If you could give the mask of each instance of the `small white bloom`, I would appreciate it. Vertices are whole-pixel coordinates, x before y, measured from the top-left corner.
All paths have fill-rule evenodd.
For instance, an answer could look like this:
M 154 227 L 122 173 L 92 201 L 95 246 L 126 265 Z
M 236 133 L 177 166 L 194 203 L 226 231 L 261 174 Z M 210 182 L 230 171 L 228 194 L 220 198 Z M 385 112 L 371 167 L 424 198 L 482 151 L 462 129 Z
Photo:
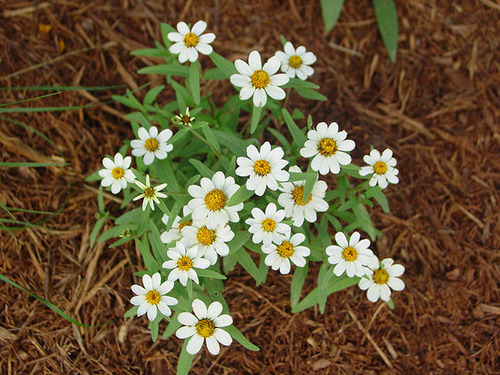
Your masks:
M 275 270 L 279 269 L 281 274 L 289 274 L 291 267 L 290 261 L 299 267 L 304 267 L 306 263 L 305 257 L 310 256 L 310 249 L 304 246 L 298 246 L 305 240 L 305 236 L 301 233 L 294 234 L 290 239 L 291 232 L 288 232 L 285 236 L 281 237 L 281 241 L 276 244 L 272 244 L 268 246 L 263 245 L 262 250 L 267 256 L 265 259 L 265 264 Z
M 281 222 L 285 217 L 285 210 L 277 210 L 275 203 L 269 203 L 264 212 L 260 209 L 256 207 L 251 210 L 253 218 L 249 218 L 244 222 L 251 227 L 249 227 L 248 231 L 253 234 L 252 241 L 257 244 L 261 243 L 265 246 L 269 246 L 272 242 L 277 243 L 281 243 L 281 238 L 291 232 L 291 227 L 287 224 Z
M 304 185 L 305 181 L 297 181 L 285 183 L 281 189 L 282 193 L 278 198 L 278 202 L 285 209 L 286 217 L 290 217 L 294 220 L 293 225 L 296 226 L 301 226 L 305 220 L 309 222 L 315 222 L 317 219 L 317 212 L 324 212 L 328 210 L 329 206 L 327 202 L 323 198 L 325 197 L 327 186 L 326 182 L 320 180 L 315 182 L 313 189 L 305 203 L 303 203 L 304 189 Z M 298 166 L 293 166 L 289 168 L 289 172 L 295 172 L 300 173 L 301 171 Z
M 178 59 L 181 64 L 187 61 L 193 62 L 198 59 L 198 53 L 208 55 L 213 52 L 213 48 L 209 44 L 213 42 L 216 37 L 214 33 L 210 33 L 202 34 L 206 29 L 207 25 L 204 21 L 200 20 L 193 25 L 192 29 L 184 22 L 180 21 L 177 25 L 178 32 L 171 32 L 167 34 L 168 39 L 174 43 L 169 49 L 170 52 L 174 54 L 179 54 Z
M 284 90 L 279 87 L 285 84 L 289 81 L 289 77 L 285 74 L 276 74 L 280 67 L 280 61 L 278 57 L 272 56 L 262 67 L 261 57 L 258 51 L 252 51 L 249 55 L 248 64 L 241 59 L 237 59 L 234 63 L 239 74 L 235 74 L 231 75 L 230 80 L 233 85 L 241 88 L 239 96 L 241 100 L 246 100 L 253 96 L 253 102 L 256 107 L 263 107 L 267 101 L 267 95 L 274 99 L 279 100 L 284 99 L 286 95 Z
M 181 233 L 181 229 L 192 224 L 192 220 L 189 220 L 181 222 L 181 217 L 177 215 L 169 231 L 164 231 L 161 235 L 161 241 L 166 244 L 167 244 L 182 237 Z M 169 218 L 165 213 L 162 217 L 162 222 L 166 225 L 168 224 Z M 188 207 L 184 206 L 183 211 L 184 217 L 187 216 L 187 208 Z
M 345 152 L 354 150 L 355 142 L 351 140 L 346 140 L 347 132 L 343 130 L 339 132 L 337 123 L 333 122 L 328 126 L 325 122 L 321 122 L 317 125 L 316 130 L 310 130 L 307 135 L 308 139 L 305 143 L 303 148 L 301 148 L 300 153 L 303 157 L 309 158 L 315 156 L 312 161 L 311 168 L 315 171 L 319 171 L 320 174 L 325 175 L 330 171 L 335 174 L 340 173 L 340 165 L 349 165 L 352 159 L 350 155 Z
M 328 262 L 333 265 L 336 265 L 333 271 L 336 276 L 341 276 L 345 271 L 348 277 L 362 277 L 369 269 L 365 267 L 372 265 L 374 254 L 368 247 L 370 246 L 370 242 L 367 238 L 360 241 L 360 234 L 357 232 L 353 232 L 348 243 L 345 233 L 337 232 L 335 236 L 336 243 L 340 246 L 334 245 L 329 246 L 325 249 L 328 256 L 329 254 Z
M 194 246 L 190 248 L 186 248 L 182 242 L 178 241 L 175 247 L 168 250 L 166 255 L 172 260 L 165 261 L 162 265 L 163 268 L 172 270 L 168 276 L 168 280 L 171 281 L 179 280 L 183 286 L 186 286 L 188 279 L 191 279 L 198 284 L 199 284 L 198 276 L 194 268 L 203 269 L 209 268 L 210 264 L 208 260 L 202 258 L 198 253 L 198 247 Z
M 140 195 L 136 196 L 133 200 L 135 201 L 143 198 L 142 210 L 144 211 L 149 203 L 152 210 L 155 210 L 154 203 L 160 204 L 159 198 L 166 198 L 167 196 L 166 194 L 159 192 L 164 189 L 168 185 L 165 183 L 159 185 L 155 187 L 151 187 L 149 175 L 146 175 L 146 183 L 145 185 L 139 181 L 135 179 L 135 184 L 144 191 Z
M 187 107 L 184 115 L 180 114 L 173 117 L 172 122 L 175 124 L 180 124 L 185 127 L 192 127 L 193 121 L 194 123 L 195 118 L 190 116 L 190 114 L 189 107 Z
M 249 176 L 246 184 L 247 190 L 254 191 L 257 196 L 262 196 L 267 188 L 274 191 L 278 189 L 278 181 L 287 181 L 289 177 L 289 173 L 282 170 L 289 162 L 283 159 L 284 153 L 282 147 L 276 147 L 272 151 L 270 142 L 266 142 L 261 146 L 260 151 L 253 145 L 249 145 L 246 150 L 248 157 L 238 157 L 237 160 L 238 167 L 235 172 L 239 176 L 244 177 Z
M 133 172 L 129 169 L 131 162 L 131 156 L 124 157 L 118 153 L 114 157 L 114 162 L 112 159 L 105 157 L 102 162 L 105 168 L 98 171 L 99 176 L 103 178 L 101 185 L 105 187 L 111 186 L 111 191 L 114 195 L 118 193 L 127 186 L 127 183 L 132 183 L 135 179 Z
M 275 55 L 281 60 L 281 70 L 291 78 L 297 77 L 302 80 L 305 80 L 314 73 L 314 69 L 310 65 L 316 62 L 316 56 L 311 52 L 307 52 L 304 46 L 300 46 L 295 50 L 291 42 L 287 42 L 284 46 L 284 52 L 278 51 Z
M 217 226 L 211 230 L 202 222 L 197 222 L 185 227 L 181 231 L 182 237 L 181 241 L 188 247 L 196 245 L 198 248 L 198 255 L 203 257 L 209 261 L 212 266 L 216 263 L 218 255 L 225 256 L 229 254 L 229 246 L 225 243 L 232 240 L 235 235 L 232 231 L 229 225 L 221 226 Z
M 370 153 L 369 155 L 365 155 L 363 159 L 369 166 L 362 167 L 359 172 L 361 176 L 365 176 L 373 173 L 373 175 L 369 183 L 370 186 L 376 186 L 377 184 L 383 189 L 387 187 L 388 183 L 395 184 L 399 183 L 399 178 L 396 176 L 400 173 L 395 167 L 397 163 L 396 159 L 393 156 L 393 152 L 389 149 L 385 149 L 381 156 L 378 150 L 374 149 Z
M 192 213 L 192 217 L 193 221 L 201 221 L 206 224 L 208 228 L 212 229 L 219 225 L 224 226 L 228 221 L 235 222 L 239 222 L 239 216 L 238 212 L 244 207 L 243 202 L 233 206 L 227 206 L 227 203 L 233 194 L 238 190 L 240 186 L 236 184 L 233 177 L 225 177 L 222 171 L 217 171 L 211 179 L 205 177 L 200 180 L 200 186 L 192 185 L 188 187 L 188 192 L 193 198 L 188 202 L 187 209 L 187 213 Z
M 219 327 L 228 327 L 234 322 L 231 316 L 227 314 L 221 314 L 223 307 L 221 303 L 217 301 L 211 303 L 208 307 L 200 299 L 195 299 L 192 304 L 194 314 L 186 312 L 179 313 L 178 320 L 183 326 L 176 331 L 176 336 L 180 339 L 184 339 L 191 337 L 186 349 L 189 354 L 194 355 L 198 353 L 205 341 L 209 351 L 212 355 L 216 355 L 220 352 L 220 347 L 219 343 L 225 346 L 231 345 L 232 341 L 230 334 Z
M 171 315 L 171 310 L 169 306 L 175 305 L 179 302 L 177 299 L 166 295 L 174 287 L 174 283 L 170 281 L 161 282 L 161 278 L 160 273 L 155 273 L 152 277 L 146 274 L 142 278 L 144 287 L 137 285 L 132 285 L 132 291 L 137 295 L 131 298 L 131 303 L 139 307 L 137 312 L 137 316 L 141 316 L 146 313 L 149 320 L 152 321 L 156 319 L 158 309 L 165 316 L 167 317 Z
M 391 293 L 391 289 L 395 291 L 402 291 L 405 286 L 404 282 L 398 278 L 403 274 L 405 270 L 404 266 L 397 264 L 392 264 L 395 262 L 390 258 L 385 258 L 381 263 L 377 261 L 376 265 L 373 269 L 368 269 L 366 275 L 359 281 L 358 286 L 363 290 L 367 290 L 367 297 L 369 301 L 376 302 L 379 298 L 386 302 L 390 300 Z
M 131 140 L 132 154 L 138 157 L 143 156 L 143 161 L 146 166 L 152 164 L 155 158 L 161 160 L 166 158 L 168 153 L 173 150 L 173 145 L 169 144 L 167 146 L 167 141 L 174 135 L 170 129 L 165 129 L 158 134 L 158 130 L 154 125 L 148 130 L 143 127 L 139 128 L 138 133 L 139 139 Z

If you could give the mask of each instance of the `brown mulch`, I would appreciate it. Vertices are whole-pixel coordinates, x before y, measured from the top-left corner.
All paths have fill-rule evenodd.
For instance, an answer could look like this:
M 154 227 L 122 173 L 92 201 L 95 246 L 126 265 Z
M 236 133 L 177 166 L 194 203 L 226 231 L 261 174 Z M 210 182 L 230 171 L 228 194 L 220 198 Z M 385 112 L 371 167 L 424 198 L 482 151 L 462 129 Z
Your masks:
M 255 288 L 247 274 L 238 267 L 227 280 L 225 294 L 236 324 L 262 351 L 252 353 L 236 343 L 214 357 L 204 350 L 196 359 L 192 374 L 498 374 L 500 311 L 499 291 L 500 203 L 500 58 L 500 5 L 493 0 L 455 2 L 414 0 L 398 2 L 400 37 L 397 63 L 390 63 L 378 32 L 371 2 L 346 2 L 338 26 L 329 34 L 324 34 L 319 3 L 306 0 L 272 1 L 155 1 L 151 0 L 81 1 L 56 0 L 40 2 L 0 1 L 0 86 L 65 85 L 103 86 L 124 84 L 131 89 L 147 82 L 162 83 L 161 77 L 137 75 L 136 70 L 155 62 L 147 58 L 130 56 L 130 51 L 151 46 L 160 38 L 159 23 L 204 19 L 216 35 L 215 50 L 232 61 L 257 48 L 267 58 L 280 48 L 279 34 L 317 53 L 314 80 L 330 100 L 319 105 L 292 95 L 288 106 L 304 108 L 315 121 L 338 121 L 358 144 L 353 155 L 358 164 L 370 146 L 393 149 L 400 169 L 400 184 L 387 189 L 392 212 L 386 215 L 377 207 L 371 210 L 377 227 L 385 234 L 373 246 L 379 257 L 391 257 L 406 267 L 404 292 L 394 293 L 395 311 L 391 311 L 385 304 L 368 302 L 363 292 L 354 287 L 329 297 L 325 315 L 314 309 L 292 315 L 289 308 L 290 277 L 271 272 L 266 285 Z M 90 248 L 89 238 L 97 209 L 96 183 L 84 183 L 85 176 L 98 169 L 103 155 L 115 153 L 123 140 L 133 136 L 124 116 L 126 109 L 112 101 L 94 108 L 64 112 L 6 115 L 46 134 L 56 145 L 0 117 L 0 161 L 67 161 L 69 167 L 33 168 L 0 168 L 0 201 L 7 206 L 34 210 L 55 211 L 64 204 L 64 210 L 41 227 L 12 232 L 0 231 L 0 273 L 47 299 L 91 328 L 77 328 L 25 293 L 1 282 L 0 286 L 0 374 L 173 374 L 182 342 L 173 338 L 152 343 L 145 318 L 122 318 L 129 306 L 134 272 L 142 269 L 136 249 L 131 246 L 112 249 L 101 243 Z M 110 99 L 110 95 L 125 89 L 103 91 L 68 92 L 22 105 L 31 106 L 77 106 Z M 0 91 L 0 104 L 37 96 L 36 91 Z M 15 213 L 17 219 L 38 222 L 44 215 Z M 227 82 L 208 88 L 218 93 L 235 92 Z M 118 214 L 118 204 L 108 198 L 106 208 Z M 48 35 L 39 31 L 38 24 L 53 25 Z

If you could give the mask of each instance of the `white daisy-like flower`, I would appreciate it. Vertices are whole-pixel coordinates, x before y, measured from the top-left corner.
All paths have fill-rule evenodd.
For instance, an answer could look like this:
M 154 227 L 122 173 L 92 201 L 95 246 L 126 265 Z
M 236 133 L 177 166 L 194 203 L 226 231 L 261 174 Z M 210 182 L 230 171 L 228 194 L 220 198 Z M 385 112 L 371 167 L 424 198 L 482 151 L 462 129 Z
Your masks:
M 164 189 L 167 185 L 166 183 L 153 187 L 151 187 L 149 175 L 146 175 L 146 183 L 145 185 L 139 181 L 135 179 L 135 184 L 144 192 L 132 199 L 135 201 L 143 198 L 142 210 L 144 211 L 149 203 L 152 211 L 156 208 L 154 207 L 154 203 L 160 204 L 159 198 L 166 198 L 167 196 L 166 194 L 159 192 Z
M 165 261 L 162 265 L 163 268 L 172 270 L 168 276 L 168 280 L 171 281 L 179 280 L 182 285 L 186 286 L 188 279 L 190 279 L 199 284 L 198 276 L 194 268 L 203 269 L 209 268 L 210 264 L 208 260 L 202 258 L 198 253 L 198 247 L 194 246 L 190 248 L 186 248 L 182 242 L 178 241 L 175 247 L 168 250 L 166 255 L 172 260 Z
M 216 263 L 218 255 L 225 256 L 229 254 L 229 246 L 225 243 L 232 240 L 235 235 L 229 226 L 230 225 L 220 226 L 210 229 L 202 222 L 197 222 L 185 227 L 181 231 L 182 238 L 181 240 L 187 247 L 196 246 L 198 247 L 198 256 L 202 256 L 209 261 L 212 266 Z
M 368 166 L 361 167 L 359 174 L 362 176 L 373 174 L 368 185 L 373 186 L 379 185 L 383 189 L 387 187 L 388 183 L 395 184 L 399 183 L 399 178 L 396 176 L 400 173 L 395 167 L 397 163 L 396 159 L 393 156 L 393 152 L 389 149 L 385 149 L 381 156 L 379 150 L 373 149 L 369 155 L 365 155 L 363 159 Z
M 273 270 L 279 270 L 281 274 L 289 274 L 291 267 L 290 261 L 299 267 L 304 267 L 306 263 L 305 257 L 310 256 L 310 249 L 304 246 L 298 246 L 305 240 L 305 236 L 301 233 L 297 233 L 290 237 L 291 233 L 289 232 L 284 236 L 280 238 L 280 241 L 275 244 L 271 244 L 267 246 L 263 245 L 261 250 L 266 254 L 268 254 L 265 260 L 265 265 L 272 267 Z
M 404 266 L 394 263 L 393 259 L 389 258 L 385 258 L 381 263 L 377 261 L 376 266 L 372 269 L 368 269 L 366 275 L 359 281 L 358 286 L 363 290 L 367 290 L 367 297 L 369 301 L 376 302 L 379 298 L 386 302 L 390 300 L 391 293 L 391 289 L 395 291 L 402 291 L 405 286 L 404 282 L 398 278 L 403 274 L 405 270 Z
M 131 298 L 131 303 L 139 307 L 137 312 L 137 316 L 141 316 L 146 313 L 149 320 L 152 321 L 156 319 L 158 309 L 165 316 L 167 317 L 171 315 L 171 310 L 169 306 L 175 305 L 179 302 L 176 298 L 165 295 L 172 290 L 174 286 L 174 283 L 170 281 L 161 282 L 161 278 L 160 273 L 155 273 L 152 277 L 146 274 L 142 278 L 144 287 L 137 285 L 133 285 L 131 289 L 137 295 Z
M 284 46 L 284 52 L 278 51 L 275 55 L 281 60 L 281 70 L 291 78 L 297 77 L 302 80 L 305 80 L 314 73 L 314 69 L 310 65 L 317 61 L 315 54 L 311 52 L 307 52 L 304 46 L 299 46 L 296 50 L 293 46 L 291 42 L 287 42 Z
M 239 222 L 239 216 L 238 212 L 245 206 L 242 202 L 233 206 L 227 206 L 227 203 L 240 186 L 236 184 L 233 177 L 225 177 L 222 171 L 217 171 L 211 179 L 205 177 L 201 179 L 200 186 L 192 185 L 188 187 L 188 192 L 193 198 L 188 203 L 187 208 L 187 212 L 192 214 L 193 221 L 203 221 L 208 228 L 213 229 L 218 225 L 224 226 L 228 221 L 233 222 Z
M 291 232 L 291 227 L 287 224 L 281 222 L 285 217 L 285 210 L 277 210 L 275 203 L 269 203 L 264 211 L 256 207 L 251 211 L 253 217 L 246 220 L 245 223 L 250 226 L 248 231 L 253 234 L 252 241 L 257 244 L 261 243 L 265 246 L 269 246 L 272 242 L 277 243 L 281 243 L 281 238 Z
M 178 339 L 185 339 L 191 337 L 187 345 L 186 349 L 189 354 L 194 355 L 199 352 L 205 341 L 209 351 L 212 355 L 216 355 L 220 352 L 220 347 L 219 343 L 225 346 L 229 346 L 232 342 L 232 338 L 228 332 L 221 328 L 229 326 L 233 323 L 232 317 L 227 314 L 221 314 L 223 307 L 221 303 L 217 301 L 213 302 L 207 307 L 203 301 L 195 299 L 192 304 L 194 314 L 186 312 L 179 313 L 178 322 L 184 325 L 175 332 Z
M 102 161 L 105 168 L 98 171 L 99 176 L 103 178 L 100 184 L 104 187 L 107 187 L 111 185 L 111 192 L 114 194 L 120 193 L 121 189 L 125 189 L 128 183 L 134 182 L 135 178 L 133 172 L 129 169 L 131 162 L 131 156 L 124 157 L 118 153 L 114 157 L 114 161 L 106 156 Z
M 274 99 L 279 100 L 284 99 L 286 95 L 284 90 L 279 87 L 285 84 L 289 81 L 289 77 L 285 74 L 276 74 L 280 67 L 280 61 L 278 57 L 272 56 L 262 67 L 261 55 L 256 51 L 252 51 L 249 55 L 248 64 L 241 59 L 237 59 L 234 63 L 239 74 L 235 74 L 231 75 L 230 80 L 233 85 L 241 88 L 239 96 L 241 100 L 246 100 L 253 96 L 253 102 L 256 107 L 263 107 L 267 101 L 267 95 Z
M 190 114 L 189 107 L 187 107 L 184 115 L 182 114 L 176 115 L 172 118 L 172 122 L 175 124 L 180 124 L 185 127 L 192 127 L 195 117 L 191 117 Z
M 192 220 L 180 221 L 183 219 L 179 216 L 176 216 L 170 230 L 168 231 L 164 231 L 161 235 L 161 241 L 166 244 L 178 239 L 182 238 L 181 231 L 183 227 L 188 226 L 192 224 Z M 165 213 L 162 217 L 162 221 L 166 226 L 169 222 L 169 218 Z M 183 208 L 183 213 L 184 217 L 188 215 L 186 205 Z
M 216 37 L 214 33 L 210 33 L 202 34 L 206 29 L 207 25 L 204 21 L 200 20 L 193 25 L 192 29 L 184 22 L 180 21 L 177 25 L 177 32 L 171 32 L 167 34 L 168 39 L 174 43 L 169 49 L 170 52 L 174 54 L 179 54 L 178 59 L 181 64 L 187 61 L 193 62 L 198 59 L 198 53 L 208 55 L 213 52 L 213 48 L 209 44 L 213 42 Z
M 282 147 L 277 147 L 272 150 L 270 142 L 266 142 L 261 146 L 260 151 L 253 145 L 249 145 L 246 149 L 248 158 L 244 157 L 238 157 L 236 161 L 238 166 L 235 172 L 238 176 L 244 177 L 249 176 L 246 184 L 247 190 L 254 191 L 257 196 L 262 196 L 267 188 L 274 191 L 278 189 L 278 181 L 282 182 L 287 181 L 289 177 L 289 173 L 282 170 L 289 162 L 283 159 L 284 153 Z
M 313 189 L 305 203 L 303 203 L 305 180 L 285 183 L 281 189 L 282 192 L 278 198 L 278 202 L 285 209 L 286 217 L 290 217 L 294 220 L 293 223 L 294 226 L 301 226 L 305 220 L 309 222 L 315 222 L 317 219 L 317 212 L 324 212 L 328 210 L 329 206 L 327 202 L 323 198 L 325 197 L 327 186 L 326 182 L 320 180 L 315 182 Z M 301 171 L 298 166 L 293 166 L 289 168 L 289 172 L 295 172 L 300 173 Z
M 345 271 L 348 277 L 362 277 L 369 269 L 365 267 L 372 265 L 374 254 L 368 247 L 370 246 L 370 242 L 367 238 L 360 241 L 360 235 L 358 232 L 354 232 L 351 236 L 349 242 L 343 232 L 337 232 L 335 238 L 337 245 L 331 245 L 326 248 L 326 252 L 329 256 L 328 261 L 331 265 L 336 265 L 333 271 L 336 276 L 341 276 Z
M 332 122 L 329 126 L 325 122 L 321 122 L 317 125 L 316 130 L 310 130 L 307 135 L 308 139 L 305 143 L 303 148 L 301 148 L 300 153 L 302 156 L 307 158 L 314 157 L 311 163 L 311 168 L 323 175 L 327 174 L 330 171 L 335 174 L 340 173 L 340 165 L 349 165 L 352 159 L 350 155 L 345 152 L 354 150 L 355 142 L 351 140 L 347 140 L 347 132 L 343 130 L 339 132 L 338 123 Z
M 138 133 L 139 139 L 131 140 L 132 154 L 138 157 L 143 156 L 143 161 L 146 166 L 152 164 L 155 158 L 161 160 L 166 158 L 168 153 L 173 150 L 173 145 L 166 143 L 171 138 L 173 134 L 170 129 L 165 129 L 158 134 L 158 130 L 154 125 L 148 130 L 143 127 L 139 128 Z

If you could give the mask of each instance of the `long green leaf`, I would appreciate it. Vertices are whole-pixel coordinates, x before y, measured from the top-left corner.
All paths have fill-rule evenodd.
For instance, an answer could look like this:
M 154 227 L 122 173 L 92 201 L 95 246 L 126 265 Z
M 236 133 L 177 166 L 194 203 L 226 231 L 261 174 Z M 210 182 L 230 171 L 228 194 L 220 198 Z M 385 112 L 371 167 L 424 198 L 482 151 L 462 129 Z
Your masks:
M 291 291 L 290 289 L 291 297 L 290 295 L 291 301 L 291 306 L 292 308 L 297 304 L 300 299 L 300 295 L 302 290 L 303 285 L 308 273 L 308 263 L 303 267 L 296 267 L 293 276 L 291 284 Z
M 250 132 L 252 134 L 254 133 L 260 121 L 262 112 L 263 111 L 263 107 L 261 107 L 253 106 L 251 121 Z
M 192 63 L 191 64 L 189 68 L 189 74 L 188 78 L 189 84 L 189 88 L 193 97 L 195 104 L 198 105 L 200 104 L 200 81 L 199 68 L 199 64 L 197 61 Z
M 258 351 L 261 349 L 260 348 L 250 342 L 234 325 L 222 328 L 227 331 L 231 336 L 243 346 L 247 349 L 251 350 L 252 351 Z
M 187 351 L 187 345 L 189 341 L 192 337 L 189 339 L 185 340 L 180 354 L 179 357 L 176 374 L 179 375 L 188 375 L 193 361 L 194 356 L 189 354 Z
M 374 0 L 374 8 L 378 26 L 385 46 L 388 52 L 389 57 L 392 62 L 395 62 L 397 53 L 398 39 L 398 23 L 397 10 L 393 0 Z
M 235 65 L 228 60 L 223 57 L 215 52 L 212 52 L 209 56 L 214 63 L 222 72 L 225 76 L 227 78 L 229 78 L 232 74 L 236 74 L 237 72 Z
M 301 130 L 295 123 L 290 114 L 284 107 L 283 109 L 283 113 L 284 119 L 293 138 L 298 147 L 302 147 L 308 138 L 305 135 Z
M 330 32 L 334 27 L 340 15 L 344 1 L 345 0 L 321 0 L 322 15 L 326 32 Z

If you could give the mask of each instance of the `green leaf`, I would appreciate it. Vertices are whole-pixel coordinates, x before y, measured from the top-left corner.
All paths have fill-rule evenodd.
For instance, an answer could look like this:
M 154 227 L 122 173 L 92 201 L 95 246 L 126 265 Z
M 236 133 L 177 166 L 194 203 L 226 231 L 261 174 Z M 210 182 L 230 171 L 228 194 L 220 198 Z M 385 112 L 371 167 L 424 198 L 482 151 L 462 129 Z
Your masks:
M 141 254 L 146 267 L 149 272 L 155 272 L 159 270 L 160 266 L 152 255 L 150 251 L 148 242 L 146 238 L 143 240 L 136 239 L 137 246 Z
M 334 27 L 340 15 L 344 1 L 345 0 L 321 0 L 322 15 L 326 32 L 330 32 Z
M 207 80 L 218 80 L 227 79 L 226 75 L 225 74 L 221 69 L 217 68 L 213 68 L 206 71 L 206 73 L 204 75 L 204 79 Z
M 246 149 L 248 145 L 248 142 L 241 139 L 237 137 L 233 134 L 226 132 L 217 130 L 213 130 L 213 132 L 220 144 L 224 146 L 236 155 L 246 155 Z
M 397 10 L 393 0 L 374 0 L 374 8 L 378 26 L 385 46 L 388 52 L 389 57 L 392 62 L 395 62 L 397 53 L 398 39 L 398 23 Z
M 159 94 L 165 87 L 164 85 L 161 85 L 157 86 L 148 91 L 144 98 L 144 104 L 148 104 L 149 105 L 153 103 L 156 98 Z
M 332 270 L 327 269 L 327 264 L 323 263 L 320 268 L 318 275 L 318 302 L 320 313 L 323 314 L 325 310 L 327 299 L 329 295 L 328 290 L 328 283 L 330 278 L 333 274 Z
M 353 208 L 359 204 L 360 202 L 358 198 L 354 197 L 352 197 L 346 202 L 341 205 L 337 210 L 340 211 L 346 211 Z
M 249 191 L 246 187 L 246 185 L 242 185 L 231 197 L 227 204 L 228 207 L 236 205 L 247 200 L 253 196 L 254 195 L 254 191 Z
M 308 176 L 305 181 L 304 188 L 302 203 L 305 204 L 309 198 L 311 194 L 315 184 L 317 182 L 318 178 L 318 174 L 317 173 L 310 172 L 312 171 L 311 167 L 311 163 L 309 163 L 308 172 L 307 170 Z M 315 174 L 311 176 L 311 173 Z
M 291 146 L 288 140 L 278 131 L 277 130 L 270 127 L 266 129 L 268 131 L 278 140 L 285 149 L 291 149 Z
M 284 119 L 292 136 L 294 140 L 294 142 L 299 148 L 303 146 L 307 139 L 307 138 L 301 130 L 296 124 L 292 118 L 289 112 L 284 108 L 283 109 L 283 113 Z
M 179 375 L 188 375 L 193 361 L 194 356 L 189 354 L 187 351 L 187 345 L 189 341 L 192 337 L 190 339 L 186 339 L 184 342 L 179 358 L 177 366 L 177 370 L 176 374 Z
M 212 177 L 214 174 L 214 172 L 210 169 L 203 163 L 200 161 L 192 158 L 188 160 L 198 171 L 203 177 L 212 178 Z
M 328 99 L 327 97 L 323 95 L 318 92 L 308 88 L 296 88 L 297 93 L 304 98 L 313 100 L 322 101 L 327 101 Z
M 165 244 L 161 240 L 161 235 L 155 224 L 151 223 L 150 227 L 151 231 L 148 235 L 149 241 L 153 250 L 154 257 L 156 258 L 157 262 L 162 263 L 168 258 L 166 254 L 167 250 Z
M 229 78 L 232 74 L 234 74 L 238 73 L 234 64 L 220 55 L 215 52 L 212 52 L 209 56 L 214 63 L 221 71 L 224 74 L 225 78 Z
M 139 306 L 132 306 L 128 311 L 124 313 L 124 317 L 128 318 L 129 317 L 133 317 L 137 315 L 137 313 Z
M 250 342 L 234 325 L 232 325 L 227 327 L 221 328 L 227 331 L 231 336 L 234 339 L 247 349 L 253 351 L 258 351 L 261 349 L 260 348 Z
M 230 241 L 227 244 L 230 250 L 230 254 L 232 254 L 238 251 L 247 243 L 251 236 L 251 235 L 248 231 L 244 230 L 245 231 L 240 231 L 236 233 L 234 238 Z
M 219 143 L 212 130 L 211 127 L 207 126 L 203 126 L 202 130 L 208 142 L 214 148 L 215 148 L 220 154 L 221 150 Z
M 195 104 L 198 105 L 200 104 L 200 80 L 199 65 L 198 61 L 192 62 L 189 68 L 189 75 L 188 79 L 189 83 L 189 88 L 193 97 Z
M 388 301 L 387 302 L 388 307 L 392 310 L 394 310 L 395 306 L 394 307 L 394 303 L 392 299 L 391 299 Z
M 162 74 L 175 76 L 186 77 L 189 75 L 189 68 L 185 66 L 174 64 L 163 64 L 161 65 L 151 66 L 140 69 L 138 71 L 139 74 Z
M 375 228 L 372 221 L 370 216 L 364 205 L 360 203 L 353 208 L 353 211 L 356 216 L 356 221 L 359 228 L 368 233 L 372 241 L 375 241 L 376 237 L 383 234 Z
M 170 321 L 162 335 L 162 339 L 165 339 L 173 335 L 182 325 L 178 320 L 178 317 L 182 311 L 178 309 L 172 317 Z M 179 308 L 178 304 L 174 307 Z
M 259 280 L 259 271 L 253 260 L 247 252 L 243 246 L 240 250 L 234 253 L 234 256 L 238 263 L 257 281 Z
M 93 247 L 95 243 L 97 236 L 99 233 L 104 223 L 107 219 L 107 215 L 106 215 L 97 220 L 91 233 L 90 240 L 90 246 Z
M 300 299 L 300 295 L 302 290 L 303 285 L 308 273 L 308 263 L 303 267 L 296 267 L 292 278 L 290 294 L 291 298 L 291 306 L 292 308 L 297 304 Z
M 261 118 L 263 107 L 258 107 L 254 105 L 253 108 L 251 121 L 250 132 L 252 134 L 254 133 L 258 125 Z
M 197 269 L 196 272 L 200 277 L 206 277 L 210 278 L 223 280 L 227 279 L 227 277 L 215 271 L 207 269 Z
M 389 213 L 390 211 L 389 204 L 387 199 L 384 193 L 380 187 L 378 186 L 374 186 L 376 187 L 370 187 L 365 193 L 365 197 L 369 198 L 373 197 L 379 204 L 382 208 L 384 212 Z

